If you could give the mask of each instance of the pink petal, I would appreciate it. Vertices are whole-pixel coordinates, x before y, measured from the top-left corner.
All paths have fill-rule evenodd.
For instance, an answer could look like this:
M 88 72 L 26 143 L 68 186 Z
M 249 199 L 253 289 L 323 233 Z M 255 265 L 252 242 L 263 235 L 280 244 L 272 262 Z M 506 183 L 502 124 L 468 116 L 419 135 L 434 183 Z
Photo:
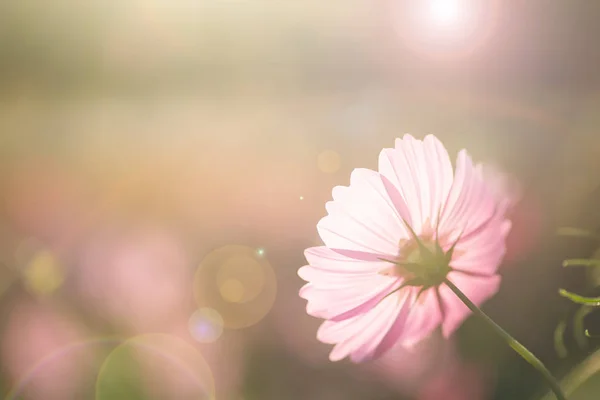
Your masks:
M 299 269 L 298 274 L 301 278 L 321 288 L 338 288 L 341 286 L 345 286 L 363 283 L 370 281 L 375 284 L 387 281 L 391 279 L 382 275 L 379 272 L 390 268 L 392 264 L 386 261 L 383 261 L 380 255 L 352 251 L 334 250 L 322 246 L 310 248 L 305 251 L 305 256 L 310 265 L 305 266 Z
M 482 166 L 474 167 L 466 152 L 462 151 L 458 158 L 456 177 L 444 211 L 440 227 L 440 232 L 445 238 L 444 248 L 448 249 L 456 239 L 460 235 L 451 264 L 454 268 L 475 274 L 486 275 L 494 275 L 505 253 L 505 240 L 510 228 L 510 222 L 506 221 L 504 213 L 509 202 L 507 197 L 498 199 L 499 194 L 496 189 L 492 189 L 482 178 Z M 502 199 L 507 200 L 502 204 L 497 202 Z
M 423 141 L 417 140 L 410 135 L 406 135 L 401 139 L 397 139 L 395 149 L 384 149 L 379 155 L 379 171 L 384 176 L 395 186 L 409 208 L 413 228 L 417 233 L 421 232 L 423 224 L 428 220 L 433 227 L 437 220 L 438 213 L 447 197 L 453 180 L 453 170 L 446 150 L 438 139 L 431 135 L 426 136 Z
M 385 255 L 336 249 L 331 249 L 324 246 L 319 246 L 306 249 L 304 253 L 306 259 L 311 266 L 319 269 L 343 273 L 377 273 L 391 264 L 380 259 L 385 257 Z
M 322 239 L 327 247 L 338 249 L 344 249 L 372 253 L 391 255 L 397 254 L 399 241 L 407 236 L 399 211 L 386 190 L 380 174 L 374 171 L 363 169 L 355 169 L 351 176 L 351 182 L 349 187 L 336 187 L 333 192 L 334 200 L 326 204 L 328 215 L 319 221 L 317 228 Z
M 373 337 L 371 341 L 365 341 L 362 346 L 355 350 L 351 356 L 352 361 L 358 363 L 374 359 L 381 356 L 395 346 L 401 336 L 400 331 L 394 328 L 400 325 L 405 325 L 404 322 L 411 308 L 414 296 L 414 290 L 407 288 L 397 296 L 389 296 L 397 304 L 396 311 L 386 325 L 384 329 L 380 329 L 380 333 Z
M 440 234 L 447 235 L 452 237 L 451 241 L 459 235 L 463 237 L 468 235 L 482 225 L 490 221 L 494 217 L 497 202 L 487 184 L 483 181 L 480 167 L 476 168 L 474 167 L 470 158 L 464 150 L 458 155 L 455 179 L 444 207 L 442 217 L 439 228 Z
M 358 323 L 365 314 L 361 314 L 349 319 L 342 321 L 335 321 L 327 320 L 323 322 L 317 331 L 317 339 L 324 343 L 331 344 L 335 344 L 347 338 L 350 331 L 347 329 L 357 325 L 357 321 Z
M 457 165 L 452 185 L 442 209 L 441 219 L 439 223 L 439 233 L 445 235 L 459 230 L 449 222 L 453 222 L 450 218 L 451 213 L 457 214 L 458 209 L 465 204 L 464 198 L 468 196 L 468 191 L 472 180 L 473 168 L 471 160 L 465 151 L 461 151 L 458 156 L 457 161 Z M 456 232 L 456 237 L 462 232 Z
M 480 275 L 491 275 L 495 274 L 506 252 L 505 238 L 510 226 L 507 221 L 499 220 L 495 220 L 487 225 L 484 229 L 466 240 L 461 240 L 457 243 L 451 263 L 452 267 L 458 270 Z
M 498 202 L 498 208 L 497 213 L 503 215 L 515 206 L 521 199 L 523 190 L 519 183 L 506 174 L 487 164 L 482 166 L 482 175 L 484 180 L 489 186 L 492 193 Z
M 300 268 L 298 272 L 299 277 L 308 282 L 314 281 L 315 285 L 324 288 L 334 288 L 345 287 L 349 285 L 359 284 L 376 276 L 371 272 L 364 272 L 350 271 L 346 272 L 342 271 L 333 271 L 307 265 Z
M 409 287 L 406 291 L 407 293 L 402 308 L 396 317 L 393 323 L 377 348 L 373 357 L 376 358 L 381 356 L 394 347 L 405 332 L 407 318 L 411 309 L 414 304 L 414 301 L 417 289 L 413 287 Z
M 346 319 L 352 317 L 357 314 L 366 312 L 372 308 L 389 293 L 396 289 L 401 284 L 400 280 L 380 275 L 370 280 L 343 287 L 335 288 L 323 288 L 319 287 L 313 282 L 307 284 L 300 289 L 300 297 L 308 300 L 307 307 L 307 313 L 315 317 L 340 320 Z
M 376 305 L 380 300 L 402 283 L 401 279 L 380 274 L 379 271 L 389 268 L 391 264 L 387 262 L 379 260 L 377 255 L 352 251 L 349 252 L 329 249 L 325 247 L 314 247 L 306 250 L 305 255 L 310 264 L 299 269 L 298 274 L 309 283 L 300 290 L 300 296 L 308 300 L 307 311 L 310 315 L 322 318 L 334 318 L 340 320 L 349 318 L 358 313 L 366 312 Z
M 360 362 L 374 356 L 383 339 L 389 335 L 389 331 L 400 315 L 404 313 L 408 306 L 409 291 L 403 291 L 395 295 L 389 296 L 380 302 L 368 312 L 340 322 L 324 321 L 317 334 L 318 339 L 326 343 L 337 343 L 330 355 L 331 361 L 336 361 L 350 355 L 354 362 Z
M 450 272 L 447 278 L 452 282 L 476 305 L 480 306 L 498 291 L 501 279 L 499 275 L 487 277 L 470 276 L 459 272 Z M 444 320 L 442 324 L 442 332 L 445 337 L 449 337 L 462 323 L 471 313 L 471 312 L 464 304 L 451 290 L 447 285 L 443 284 L 439 288 L 440 295 L 444 309 Z
M 445 239 L 444 247 L 448 249 L 459 236 L 463 249 L 472 249 L 475 241 L 480 241 L 476 246 L 481 245 L 481 235 L 487 230 L 487 241 L 497 242 L 495 235 L 504 240 L 509 229 L 502 226 L 505 218 L 505 214 L 517 199 L 514 194 L 499 186 L 498 175 L 492 175 L 491 181 L 484 180 L 484 174 L 489 176 L 490 172 L 484 173 L 484 165 L 474 166 L 468 154 L 463 150 L 459 154 L 457 161 L 456 176 L 444 208 L 439 229 L 440 233 Z
M 439 299 L 435 288 L 431 288 L 422 292 L 411 308 L 410 312 L 407 317 L 405 330 L 402 337 L 402 342 L 404 346 L 411 347 L 429 336 L 442 322 L 442 314 L 440 308 Z
M 350 355 L 353 361 L 364 358 L 369 357 L 368 346 L 375 347 L 379 342 L 381 337 L 386 331 L 391 320 L 393 320 L 393 314 L 399 307 L 393 303 L 386 302 L 386 307 L 378 307 L 366 314 L 362 315 L 359 321 L 354 324 L 356 328 L 353 331 L 354 335 L 346 340 L 336 344 L 330 354 L 330 361 L 338 361 Z

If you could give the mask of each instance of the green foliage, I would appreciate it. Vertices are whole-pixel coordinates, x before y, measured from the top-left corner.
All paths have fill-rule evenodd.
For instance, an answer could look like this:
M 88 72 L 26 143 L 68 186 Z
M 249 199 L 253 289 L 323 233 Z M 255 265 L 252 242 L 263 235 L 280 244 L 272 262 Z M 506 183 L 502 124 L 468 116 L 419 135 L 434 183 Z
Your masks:
M 564 341 L 564 337 L 565 331 L 567 327 L 567 323 L 565 319 L 558 324 L 558 325 L 554 333 L 554 346 L 557 353 L 560 358 L 566 358 L 568 355 L 568 351 L 565 345 Z
M 592 239 L 596 240 L 600 240 L 600 235 L 593 232 L 578 228 L 570 227 L 565 227 L 557 229 L 557 235 L 564 236 L 583 237 Z
M 573 317 L 573 334 L 578 347 L 583 348 L 587 347 L 588 343 L 588 338 L 592 337 L 585 328 L 585 317 L 597 307 L 600 307 L 600 297 L 588 297 L 577 294 L 561 288 L 558 294 L 581 306 Z M 579 266 L 588 268 L 590 287 L 596 287 L 600 286 L 600 280 L 595 277 L 600 270 L 600 247 L 592 258 L 582 258 L 568 259 L 563 261 L 563 267 L 574 267 Z M 568 351 L 565 345 L 564 340 L 565 333 L 568 325 L 567 319 L 563 319 L 557 326 L 554 333 L 554 343 L 555 349 L 559 357 L 563 358 L 568 355 Z M 595 241 L 600 241 L 600 235 L 590 231 L 582 229 L 570 227 L 559 228 L 557 234 L 563 236 L 567 236 L 591 239 Z
M 133 356 L 132 349 L 127 347 L 119 347 L 108 358 L 98 378 L 96 386 L 96 400 L 142 400 L 147 398 L 146 394 L 143 390 L 143 386 L 140 380 L 140 366 Z
M 560 289 L 559 292 L 560 295 L 567 298 L 576 303 L 589 306 L 596 307 L 600 306 L 600 297 L 584 297 L 568 291 L 564 289 Z
M 581 266 L 588 267 L 596 267 L 600 266 L 600 259 L 568 259 L 563 261 L 563 267 Z

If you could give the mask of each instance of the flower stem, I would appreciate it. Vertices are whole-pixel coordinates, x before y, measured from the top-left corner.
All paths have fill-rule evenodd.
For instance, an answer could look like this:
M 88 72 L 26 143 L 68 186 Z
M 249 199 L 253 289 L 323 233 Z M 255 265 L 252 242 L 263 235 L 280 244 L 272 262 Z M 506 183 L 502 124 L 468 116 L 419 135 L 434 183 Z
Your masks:
M 459 298 L 474 314 L 476 314 L 486 322 L 497 333 L 507 342 L 510 347 L 535 368 L 539 371 L 555 394 L 558 400 L 568 400 L 562 391 L 558 382 L 540 360 L 524 346 L 515 339 L 501 327 L 497 324 L 476 305 L 455 285 L 446 278 L 445 283 Z

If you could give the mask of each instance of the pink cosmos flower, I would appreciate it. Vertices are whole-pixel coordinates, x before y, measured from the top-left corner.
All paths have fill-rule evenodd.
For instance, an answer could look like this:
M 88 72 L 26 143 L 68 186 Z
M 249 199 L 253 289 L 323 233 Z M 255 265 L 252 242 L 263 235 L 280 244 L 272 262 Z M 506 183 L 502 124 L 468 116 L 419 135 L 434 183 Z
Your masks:
M 475 165 L 465 150 L 459 152 L 454 173 L 447 151 L 436 137 L 429 135 L 422 141 L 407 135 L 396 140 L 395 149 L 383 149 L 379 157 L 379 171 L 355 168 L 348 187 L 337 186 L 333 190 L 333 200 L 326 204 L 328 214 L 318 224 L 317 228 L 325 246 L 309 248 L 304 252 L 309 265 L 300 268 L 298 275 L 307 282 L 300 290 L 300 296 L 307 300 L 307 314 L 327 320 L 318 329 L 317 338 L 322 342 L 335 345 L 329 357 L 333 362 L 349 356 L 355 363 L 378 357 L 397 344 L 407 347 L 414 346 L 440 326 L 445 337 L 451 335 L 471 312 L 444 282 L 448 279 L 479 306 L 499 289 L 500 279 L 497 270 L 505 252 L 505 239 L 512 224 L 504 216 L 515 199 L 504 192 L 506 187 L 495 173 L 490 178 L 482 165 Z

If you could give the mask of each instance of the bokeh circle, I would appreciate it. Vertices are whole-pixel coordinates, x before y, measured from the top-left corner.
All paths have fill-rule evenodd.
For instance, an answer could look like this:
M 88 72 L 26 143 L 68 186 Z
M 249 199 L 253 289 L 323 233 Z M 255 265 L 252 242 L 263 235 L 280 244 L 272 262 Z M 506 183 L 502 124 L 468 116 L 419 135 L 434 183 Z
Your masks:
M 277 289 L 277 281 L 274 271 L 264 254 L 248 246 L 236 245 L 228 245 L 216 249 L 211 252 L 203 259 L 194 276 L 194 294 L 198 307 L 214 309 L 222 317 L 225 328 L 238 329 L 248 327 L 257 323 L 269 312 L 275 300 Z
M 210 343 L 215 341 L 222 335 L 224 322 L 222 317 L 216 310 L 206 307 L 199 309 L 193 313 L 189 320 L 189 329 L 192 337 L 199 342 L 204 343 Z
M 95 392 L 95 400 L 114 400 L 118 398 L 125 398 L 150 395 L 154 398 L 170 398 L 176 393 L 184 398 L 192 398 L 200 400 L 211 400 L 215 398 L 215 386 L 213 377 L 209 366 L 201 354 L 193 347 L 181 339 L 174 336 L 163 334 L 147 334 L 134 337 L 125 341 L 113 349 L 103 362 L 97 377 Z M 139 394 L 140 389 L 145 392 Z

